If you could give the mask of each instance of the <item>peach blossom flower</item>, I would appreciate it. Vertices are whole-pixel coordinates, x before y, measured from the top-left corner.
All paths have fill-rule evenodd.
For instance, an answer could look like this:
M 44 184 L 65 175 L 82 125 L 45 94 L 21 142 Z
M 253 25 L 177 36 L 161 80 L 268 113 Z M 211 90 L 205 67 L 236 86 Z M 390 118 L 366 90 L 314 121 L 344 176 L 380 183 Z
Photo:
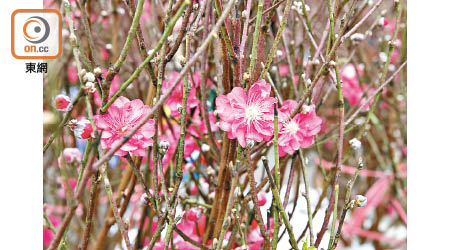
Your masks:
M 228 94 L 217 97 L 216 102 L 218 115 L 221 119 L 219 125 L 222 130 L 227 132 L 229 139 L 237 139 L 240 145 L 246 147 L 246 140 L 253 140 L 258 142 L 265 141 L 269 141 L 273 135 L 274 104 L 277 102 L 275 98 L 270 97 L 271 86 L 262 79 L 252 84 L 247 94 L 242 87 L 236 87 Z
M 322 120 L 320 117 L 316 116 L 314 104 L 309 106 L 305 105 L 304 104 L 302 113 L 297 114 L 291 119 L 289 119 L 291 113 L 294 111 L 298 104 L 295 100 L 285 100 L 279 111 L 279 122 L 281 123 L 279 126 L 279 137 L 278 141 L 279 147 L 279 153 L 281 157 L 287 154 L 292 154 L 300 148 L 305 148 L 310 146 L 314 143 L 315 137 L 320 131 Z
M 146 117 L 150 113 L 150 108 L 144 104 L 141 100 L 137 99 L 131 101 L 121 95 L 110 107 L 105 115 L 96 115 L 94 118 L 95 124 L 101 136 L 101 146 L 105 149 L 111 149 L 116 143 L 120 143 L 124 136 Z M 154 120 L 150 119 L 114 154 L 120 156 L 124 156 L 129 153 L 139 156 L 146 156 L 146 148 L 153 144 L 152 138 L 155 133 L 155 127 Z

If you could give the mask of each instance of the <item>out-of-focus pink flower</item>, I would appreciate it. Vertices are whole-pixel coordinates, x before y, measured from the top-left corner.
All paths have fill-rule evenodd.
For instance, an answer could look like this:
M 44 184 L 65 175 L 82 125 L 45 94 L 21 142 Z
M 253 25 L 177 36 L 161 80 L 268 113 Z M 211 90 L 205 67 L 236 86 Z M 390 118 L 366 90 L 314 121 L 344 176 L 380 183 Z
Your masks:
M 92 137 L 93 129 L 92 125 L 89 120 L 83 119 L 85 120 L 78 121 L 75 126 L 74 129 L 74 135 L 79 139 L 87 139 L 91 137 Z
M 286 77 L 284 76 L 288 76 L 289 72 L 289 68 L 288 65 L 284 64 L 280 64 L 279 67 L 279 71 L 281 76 Z
M 193 208 L 189 210 L 186 213 L 186 218 L 190 221 L 194 222 L 198 221 L 202 214 L 201 210 L 198 208 Z
M 265 141 L 269 141 L 273 135 L 274 104 L 277 102 L 275 98 L 270 97 L 271 86 L 262 79 L 252 84 L 247 94 L 242 87 L 234 87 L 230 93 L 217 97 L 216 102 L 218 115 L 221 119 L 219 125 L 222 130 L 227 132 L 229 139 L 237 139 L 240 145 L 246 147 L 246 140 L 253 140 L 258 142 Z
M 61 166 L 62 162 L 62 157 L 64 157 L 64 160 L 66 164 L 76 163 L 80 163 L 82 158 L 82 155 L 79 149 L 77 148 L 65 148 L 63 151 L 62 155 L 58 158 L 59 166 Z
M 194 241 L 199 242 L 201 241 L 200 235 L 203 235 L 205 226 L 206 217 L 203 215 L 194 222 L 188 219 L 186 213 L 181 222 L 177 226 L 177 228 Z M 197 250 L 201 249 L 192 245 L 188 242 L 183 239 L 177 232 L 173 232 L 173 244 L 174 248 L 172 249 L 170 243 L 168 249 L 172 250 L 178 249 L 181 250 Z M 153 249 L 158 250 L 164 250 L 165 240 L 162 236 L 159 241 L 155 245 Z
M 66 112 L 71 110 L 73 106 L 72 105 L 70 98 L 68 96 L 60 94 L 55 97 L 55 106 L 56 110 Z
M 196 195 L 198 193 L 198 189 L 196 184 L 195 183 L 191 183 L 189 189 L 190 194 L 192 195 Z
M 247 238 L 248 246 L 250 250 L 259 250 L 264 242 L 264 238 L 263 238 L 258 225 L 257 224 L 256 220 L 253 220 L 251 226 L 251 231 L 248 233 Z M 273 229 L 273 220 L 274 219 L 270 218 L 269 236 L 272 236 L 273 232 L 271 229 Z
M 101 136 L 101 145 L 103 149 L 111 149 L 115 144 L 120 143 L 124 136 L 147 116 L 150 112 L 150 108 L 144 104 L 141 100 L 137 99 L 131 101 L 126 98 L 121 96 L 109 107 L 106 114 L 102 115 L 96 115 L 94 118 L 95 124 Z M 146 156 L 146 148 L 153 144 L 152 138 L 155 133 L 155 124 L 153 119 L 149 119 L 114 155 L 123 156 L 129 153 L 139 156 Z
M 175 88 L 168 99 L 167 99 L 165 103 L 171 112 L 171 116 L 176 117 L 180 117 L 180 113 L 177 107 L 182 106 L 184 85 L 183 87 L 183 80 L 181 80 Z M 188 109 L 196 107 L 200 102 L 196 97 L 196 87 L 198 86 L 198 82 L 194 81 L 194 83 L 188 76 L 188 78 L 191 83 L 191 89 L 188 96 L 187 101 L 187 105 Z M 168 89 L 174 84 L 174 82 L 179 75 L 179 72 L 172 72 L 169 77 L 168 80 L 164 80 L 162 84 L 162 91 L 164 95 Z
M 78 76 L 76 67 L 72 66 L 69 66 L 67 70 L 67 74 L 69 82 L 72 83 L 76 83 L 78 80 Z
M 265 193 L 261 192 L 260 193 L 259 192 L 257 196 L 258 200 L 258 205 L 260 206 L 264 206 L 266 204 L 267 200 Z
M 363 75 L 363 65 L 358 65 L 356 70 L 352 64 L 348 64 L 341 69 L 341 77 L 343 84 L 343 95 L 348 101 L 350 106 L 354 106 L 359 103 L 360 105 L 365 102 L 366 98 L 372 94 L 375 90 L 371 88 L 370 89 L 365 85 L 363 83 L 360 87 L 358 79 L 357 74 Z M 364 109 L 368 109 L 370 105 L 373 101 L 373 98 L 368 104 L 364 106 Z M 362 98 L 366 90 L 367 92 L 366 97 Z
M 103 60 L 106 61 L 107 61 L 109 57 L 109 53 L 105 48 L 101 48 L 101 55 Z
M 53 239 L 54 235 L 51 229 L 44 229 L 43 232 L 43 244 L 46 249 L 50 244 Z M 56 228 L 59 226 L 60 222 L 60 218 L 58 217 L 53 216 L 49 216 L 49 219 L 53 226 Z
M 280 156 L 283 156 L 287 154 L 292 154 L 300 148 L 305 148 L 311 146 L 314 142 L 315 135 L 316 135 L 320 132 L 322 120 L 320 117 L 316 116 L 314 103 L 312 106 L 303 105 L 303 111 L 296 115 L 292 119 L 288 119 L 293 111 L 294 111 L 298 104 L 295 100 L 285 100 L 279 111 L 279 140 L 278 138 L 279 152 Z
M 363 92 L 359 85 L 359 82 L 357 77 L 357 73 L 355 67 L 351 64 L 346 64 L 341 70 L 341 77 L 343 84 L 343 95 L 349 102 L 350 106 L 353 106 L 357 104 L 360 100 L 363 94 Z M 362 68 L 358 67 L 359 74 L 363 73 L 362 72 Z

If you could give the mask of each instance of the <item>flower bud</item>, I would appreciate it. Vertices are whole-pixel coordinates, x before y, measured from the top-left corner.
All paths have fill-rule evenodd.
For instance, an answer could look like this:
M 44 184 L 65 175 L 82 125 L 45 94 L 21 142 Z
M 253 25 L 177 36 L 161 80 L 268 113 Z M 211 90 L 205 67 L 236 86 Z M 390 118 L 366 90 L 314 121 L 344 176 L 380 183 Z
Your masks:
M 74 127 L 74 132 L 75 136 L 79 139 L 86 139 L 90 138 L 93 131 L 92 125 L 91 124 L 89 120 L 83 120 L 78 122 L 77 121 L 75 128 Z
M 358 207 L 365 207 L 367 203 L 367 198 L 365 196 L 361 195 L 356 195 L 355 200 L 355 205 Z
M 388 21 L 385 17 L 380 17 L 378 21 L 378 25 L 381 26 L 386 26 L 390 23 Z
M 354 150 L 356 151 L 361 149 L 361 145 L 362 145 L 360 141 L 356 138 L 354 138 L 349 141 L 349 142 L 351 146 L 353 149 Z
M 88 82 L 90 81 L 86 82 L 85 87 L 85 91 L 86 89 L 87 93 L 94 93 L 96 90 L 95 84 L 92 82 Z
M 356 43 L 361 41 L 364 40 L 365 36 L 364 34 L 359 33 L 355 33 L 351 35 L 350 38 L 353 42 L 357 42 Z
M 72 131 L 74 130 L 76 125 L 78 121 L 75 119 L 70 120 L 67 124 L 67 125 L 70 129 Z
M 267 200 L 265 193 L 261 192 L 259 193 L 258 193 L 257 197 L 258 201 L 258 205 L 260 206 L 264 206 L 266 204 Z
M 82 78 L 84 82 L 94 82 L 95 80 L 96 79 L 94 74 L 90 72 L 88 72 L 82 77 L 84 78 Z
M 248 14 L 247 10 L 243 10 L 242 12 L 242 16 L 244 19 L 248 18 Z
M 249 72 L 245 72 L 243 76 L 244 80 L 249 80 L 250 78 L 250 73 Z
M 185 65 L 186 63 L 186 59 L 183 55 L 179 55 L 177 58 L 178 62 L 182 65 Z
M 254 146 L 255 142 L 254 140 L 246 140 L 246 145 L 248 149 L 252 148 Z
M 93 72 L 94 72 L 95 76 L 97 77 L 101 75 L 102 73 L 102 71 L 100 67 L 96 67 Z
M 77 37 L 72 33 L 71 35 L 70 33 L 69 39 L 72 46 L 76 46 L 77 42 Z
M 159 145 L 161 155 L 162 154 L 166 154 L 170 146 L 170 143 L 168 141 L 164 140 L 162 141 L 161 141 Z
M 191 195 L 196 195 L 198 193 L 198 189 L 195 183 L 191 183 L 190 188 L 189 186 L 189 191 Z
M 147 205 L 149 201 L 149 198 L 146 193 L 143 193 L 141 196 L 140 201 L 139 199 L 139 204 L 142 206 Z
M 202 152 L 208 152 L 210 150 L 210 146 L 207 144 L 202 144 L 201 148 Z
M 214 169 L 210 166 L 208 166 L 207 169 L 207 175 L 209 175 L 210 176 L 215 174 L 215 173 Z
M 56 110 L 61 111 L 62 111 L 66 112 L 71 110 L 73 106 L 72 105 L 70 98 L 68 96 L 60 94 L 55 97 L 55 106 Z
M 86 69 L 81 69 L 80 74 L 81 78 L 82 77 L 87 73 Z
M 200 151 L 196 150 L 194 150 L 191 154 L 190 158 L 191 158 L 194 163 L 196 160 L 198 160 L 198 159 L 200 155 Z

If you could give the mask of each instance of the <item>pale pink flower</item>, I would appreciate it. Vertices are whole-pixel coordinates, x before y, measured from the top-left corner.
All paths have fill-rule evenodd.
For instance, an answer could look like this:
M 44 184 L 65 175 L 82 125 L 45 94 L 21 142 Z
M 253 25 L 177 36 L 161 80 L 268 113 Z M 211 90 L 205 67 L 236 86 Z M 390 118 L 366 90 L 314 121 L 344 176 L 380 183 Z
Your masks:
M 237 139 L 240 145 L 246 147 L 246 140 L 253 140 L 259 142 L 264 141 L 268 141 L 272 138 L 273 134 L 274 104 L 276 104 L 276 99 L 270 96 L 271 86 L 262 79 L 252 84 L 247 94 L 242 87 L 236 87 L 228 94 L 217 97 L 216 102 L 218 115 L 221 119 L 219 125 L 222 130 L 227 132 L 229 139 Z
M 121 96 L 109 107 L 106 114 L 102 115 L 96 115 L 94 118 L 95 124 L 101 136 L 101 146 L 105 149 L 111 149 L 115 144 L 120 143 L 124 136 L 146 117 L 150 113 L 150 108 L 144 104 L 141 100 L 137 99 L 131 101 L 126 98 Z M 152 138 L 155 133 L 155 125 L 153 119 L 149 119 L 114 155 L 123 156 L 129 153 L 139 156 L 146 156 L 146 148 L 153 144 Z
M 181 80 L 175 88 L 168 99 L 167 99 L 165 103 L 171 112 L 171 116 L 176 117 L 180 117 L 180 113 L 178 107 L 182 106 L 184 85 L 183 87 L 183 80 Z M 196 96 L 196 88 L 200 82 L 193 80 L 188 77 L 191 84 L 191 89 L 187 99 L 187 108 L 190 109 L 196 107 L 200 102 Z M 168 80 L 164 80 L 162 84 L 162 93 L 165 94 L 166 92 L 174 83 L 179 74 L 178 72 L 172 72 L 169 77 Z
M 89 120 L 83 119 L 85 120 L 78 121 L 75 126 L 74 129 L 74 135 L 79 139 L 88 139 L 88 138 L 92 137 L 93 132 L 93 128 L 92 125 Z
M 63 151 L 63 152 L 58 159 L 59 166 L 61 166 L 63 157 L 66 164 L 79 163 L 81 162 L 82 156 L 82 155 L 79 149 L 77 148 L 65 148 Z
M 55 97 L 55 106 L 56 110 L 66 112 L 71 110 L 73 106 L 69 97 L 65 95 L 60 94 Z
M 279 136 L 278 140 L 279 150 L 279 155 L 283 156 L 287 154 L 292 154 L 300 148 L 305 148 L 314 144 L 315 136 L 320 132 L 322 120 L 320 117 L 316 116 L 314 104 L 309 106 L 303 104 L 303 110 L 291 119 L 288 119 L 298 105 L 297 101 L 287 99 L 279 110 Z

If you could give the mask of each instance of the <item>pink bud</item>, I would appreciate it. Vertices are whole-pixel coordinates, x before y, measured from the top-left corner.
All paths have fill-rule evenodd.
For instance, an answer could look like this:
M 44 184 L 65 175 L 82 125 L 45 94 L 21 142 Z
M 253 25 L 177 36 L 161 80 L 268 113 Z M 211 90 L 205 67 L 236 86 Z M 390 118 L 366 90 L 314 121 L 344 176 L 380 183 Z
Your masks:
M 79 139 L 87 139 L 91 137 L 93 130 L 91 123 L 90 124 L 89 120 L 83 120 L 78 122 L 77 123 L 74 130 L 74 132 L 75 136 Z
M 263 206 L 265 205 L 267 201 L 265 193 L 260 192 L 260 194 L 259 192 L 257 196 L 258 200 L 258 204 L 259 206 Z
M 189 190 L 191 195 L 196 195 L 198 191 L 198 188 L 197 187 L 193 182 L 190 186 Z
M 60 94 L 61 95 L 57 95 L 55 99 L 55 106 L 56 110 L 60 111 L 64 111 L 64 112 L 68 111 L 72 109 L 72 104 L 70 99 L 68 96 Z
M 386 26 L 390 23 L 389 22 L 386 18 L 382 17 L 379 19 L 379 25 Z
M 193 222 L 198 221 L 198 220 L 201 216 L 201 210 L 198 208 L 193 208 L 189 210 L 186 213 L 186 217 L 188 220 Z

